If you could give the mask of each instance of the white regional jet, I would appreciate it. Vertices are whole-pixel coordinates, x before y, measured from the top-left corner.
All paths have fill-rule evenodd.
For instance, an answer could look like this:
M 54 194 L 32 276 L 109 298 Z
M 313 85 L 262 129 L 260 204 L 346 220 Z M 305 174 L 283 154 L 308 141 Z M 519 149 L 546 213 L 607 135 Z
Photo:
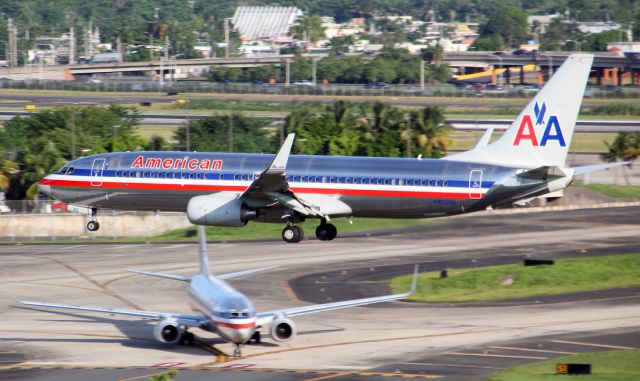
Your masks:
M 215 276 L 210 273 L 206 245 L 206 239 L 203 226 L 198 226 L 199 240 L 200 273 L 194 276 L 182 276 L 134 270 L 124 270 L 141 274 L 189 282 L 188 294 L 191 307 L 198 315 L 187 315 L 170 312 L 160 312 L 90 307 L 27 301 L 17 301 L 22 305 L 32 307 L 73 310 L 137 317 L 159 321 L 153 329 L 153 336 L 159 342 L 173 344 L 193 341 L 193 334 L 187 331 L 190 327 L 195 327 L 218 334 L 223 339 L 236 345 L 234 356 L 241 356 L 241 346 L 253 339 L 257 343 L 261 342 L 259 328 L 268 327 L 272 338 L 278 342 L 290 341 L 297 333 L 294 323 L 288 318 L 302 315 L 371 304 L 404 299 L 411 295 L 416 289 L 418 266 L 415 266 L 411 289 L 406 293 L 290 308 L 258 313 L 248 298 L 227 284 L 224 280 L 271 269 L 276 266 L 254 269 Z

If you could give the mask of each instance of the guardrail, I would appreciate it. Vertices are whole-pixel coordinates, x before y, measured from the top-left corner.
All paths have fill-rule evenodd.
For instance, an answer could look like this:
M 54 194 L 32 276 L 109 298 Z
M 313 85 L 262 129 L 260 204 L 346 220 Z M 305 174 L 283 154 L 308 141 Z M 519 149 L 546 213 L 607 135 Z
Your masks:
M 467 88 L 456 87 L 452 85 L 428 85 L 423 89 L 418 85 L 389 85 L 388 87 L 370 88 L 362 84 L 318 84 L 314 86 L 304 85 L 265 84 L 261 85 L 246 83 L 236 83 L 228 84 L 200 81 L 187 81 L 170 84 L 166 83 L 162 85 L 156 81 L 106 81 L 98 83 L 71 81 L 0 81 L 0 88 L 42 90 L 86 91 L 93 92 L 148 92 L 165 93 L 169 91 L 180 93 L 214 93 L 247 94 L 302 95 L 349 96 L 387 96 L 428 97 L 436 96 L 445 97 L 488 97 L 503 98 L 507 97 L 530 98 L 536 90 L 515 86 L 505 87 L 499 90 Z M 588 87 L 586 96 L 596 98 L 640 98 L 640 86 L 613 87 L 609 86 L 601 87 Z

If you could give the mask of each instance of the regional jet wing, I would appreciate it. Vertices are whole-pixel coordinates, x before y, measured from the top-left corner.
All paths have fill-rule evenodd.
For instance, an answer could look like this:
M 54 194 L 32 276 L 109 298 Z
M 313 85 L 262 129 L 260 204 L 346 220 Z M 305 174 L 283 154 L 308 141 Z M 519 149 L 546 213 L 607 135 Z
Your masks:
M 206 318 L 199 316 L 178 314 L 166 312 L 158 312 L 137 310 L 133 310 L 105 308 L 59 304 L 28 301 L 17 301 L 18 304 L 30 307 L 36 307 L 50 309 L 74 310 L 88 312 L 109 314 L 110 315 L 118 315 L 143 318 L 145 319 L 160 320 L 166 318 L 172 318 L 177 320 L 178 324 L 197 327 L 206 324 Z
M 334 310 L 384 302 L 400 300 L 408 297 L 414 293 L 417 285 L 418 271 L 418 264 L 414 268 L 412 283 L 410 290 L 405 293 L 396 294 L 337 302 L 305 306 L 271 311 L 257 314 L 258 319 L 256 324 L 259 326 L 266 325 L 279 316 L 292 317 L 309 314 Z

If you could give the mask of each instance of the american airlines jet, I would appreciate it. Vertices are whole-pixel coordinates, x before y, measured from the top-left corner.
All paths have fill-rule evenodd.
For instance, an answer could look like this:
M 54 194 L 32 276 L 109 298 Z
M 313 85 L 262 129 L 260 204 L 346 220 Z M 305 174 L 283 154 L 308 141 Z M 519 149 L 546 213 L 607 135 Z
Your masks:
M 426 159 L 289 155 L 294 137 L 291 133 L 276 155 L 261 154 L 174 152 L 135 152 L 99 154 L 74 160 L 39 182 L 40 190 L 51 197 L 73 204 L 91 208 L 93 218 L 87 225 L 88 230 L 95 231 L 100 226 L 94 217 L 99 209 L 163 211 L 185 211 L 193 224 L 219 226 L 243 226 L 250 221 L 286 224 L 281 237 L 287 242 L 298 242 L 303 239 L 303 231 L 296 223 L 312 217 L 320 221 L 315 233 L 319 240 L 333 240 L 338 232 L 330 220 L 337 217 L 420 218 L 459 214 L 532 199 L 566 188 L 576 175 L 624 164 L 620 163 L 568 168 L 565 162 L 593 59 L 592 54 L 571 54 L 498 140 L 489 145 L 490 131 L 472 150 L 440 159 Z
M 200 274 L 193 276 L 184 276 L 134 270 L 124 270 L 144 275 L 155 276 L 189 283 L 188 291 L 189 301 L 192 308 L 199 315 L 187 315 L 170 312 L 159 312 L 91 307 L 28 301 L 17 301 L 23 306 L 52 309 L 77 310 L 93 313 L 101 313 L 149 319 L 158 321 L 153 330 L 153 336 L 159 342 L 173 344 L 193 341 L 193 334 L 187 330 L 193 327 L 216 333 L 223 339 L 236 345 L 234 356 L 240 356 L 240 347 L 252 339 L 258 344 L 261 339 L 259 328 L 268 328 L 272 339 L 281 342 L 289 341 L 296 335 L 297 331 L 291 317 L 377 303 L 400 300 L 408 297 L 416 290 L 418 266 L 414 267 L 411 289 L 406 293 L 304 306 L 257 313 L 249 299 L 229 285 L 224 280 L 247 275 L 273 268 L 269 267 L 249 270 L 215 276 L 210 273 L 204 227 L 198 226 Z

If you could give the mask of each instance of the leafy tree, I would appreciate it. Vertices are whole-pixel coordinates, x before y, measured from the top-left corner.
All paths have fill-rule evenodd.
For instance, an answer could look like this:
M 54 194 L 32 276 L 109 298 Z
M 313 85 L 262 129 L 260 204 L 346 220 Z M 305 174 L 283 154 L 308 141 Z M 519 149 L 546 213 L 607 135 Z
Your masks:
M 504 49 L 504 41 L 501 35 L 495 34 L 490 34 L 492 35 L 484 36 L 480 37 L 474 41 L 469 50 L 484 51 L 493 51 L 500 50 Z
M 330 51 L 334 53 L 339 52 L 349 52 L 349 47 L 354 44 L 354 40 L 353 36 L 349 35 L 350 36 L 338 36 L 330 39 L 331 49 Z
M 30 197 L 35 196 L 36 190 L 35 183 L 47 174 L 52 172 L 74 157 L 71 151 L 72 130 L 75 129 L 76 151 L 85 150 L 91 153 L 98 153 L 112 151 L 138 150 L 143 148 L 146 142 L 136 134 L 138 120 L 128 115 L 136 112 L 134 108 L 113 105 L 106 108 L 94 106 L 69 108 L 63 107 L 32 114 L 27 117 L 16 117 L 4 124 L 4 128 L 0 133 L 0 149 L 9 152 L 19 171 L 15 175 L 10 192 L 11 198 Z
M 502 37 L 507 47 L 514 47 L 526 40 L 528 34 L 527 16 L 525 12 L 519 8 L 507 6 L 499 9 L 488 19 L 486 23 L 482 25 L 480 33 L 480 38 L 487 38 L 495 35 Z M 499 40 L 489 40 L 494 43 Z
M 601 158 L 606 162 L 631 161 L 636 160 L 640 155 L 640 132 L 621 132 L 616 137 L 612 143 L 605 142 L 607 149 L 606 153 L 601 154 Z M 627 168 L 625 167 L 623 172 L 626 184 L 630 185 L 628 177 Z
M 202 119 L 189 121 L 186 125 L 178 128 L 174 134 L 174 138 L 177 142 L 175 149 L 182 150 L 187 149 L 187 138 L 189 141 L 188 150 L 194 151 L 223 152 L 274 152 L 279 145 L 275 135 L 264 129 L 268 121 L 247 117 L 240 114 L 231 115 L 218 115 Z

